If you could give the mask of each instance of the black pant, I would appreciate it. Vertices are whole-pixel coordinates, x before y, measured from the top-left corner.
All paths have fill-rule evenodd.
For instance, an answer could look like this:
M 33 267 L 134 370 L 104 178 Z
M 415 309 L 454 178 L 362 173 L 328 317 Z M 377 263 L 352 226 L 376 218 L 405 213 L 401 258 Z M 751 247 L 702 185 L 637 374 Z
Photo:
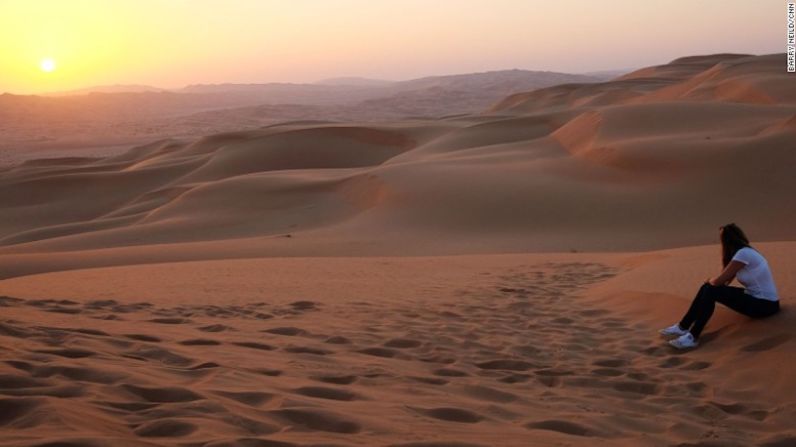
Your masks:
M 733 310 L 740 313 L 753 318 L 760 318 L 772 315 L 779 311 L 779 302 L 756 298 L 744 292 L 744 288 L 723 285 L 715 286 L 705 282 L 699 290 L 689 309 L 679 324 L 682 329 L 689 329 L 694 338 L 698 338 L 714 311 L 716 302 L 723 304 Z

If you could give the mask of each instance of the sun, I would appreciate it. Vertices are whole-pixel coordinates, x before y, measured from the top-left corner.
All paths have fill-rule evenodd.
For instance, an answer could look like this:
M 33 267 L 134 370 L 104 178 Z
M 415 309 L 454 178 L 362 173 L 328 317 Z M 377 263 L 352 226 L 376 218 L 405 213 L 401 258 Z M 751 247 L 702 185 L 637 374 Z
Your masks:
M 40 69 L 43 71 L 48 73 L 54 71 L 56 68 L 56 62 L 51 58 L 46 58 L 41 60 L 40 65 Z

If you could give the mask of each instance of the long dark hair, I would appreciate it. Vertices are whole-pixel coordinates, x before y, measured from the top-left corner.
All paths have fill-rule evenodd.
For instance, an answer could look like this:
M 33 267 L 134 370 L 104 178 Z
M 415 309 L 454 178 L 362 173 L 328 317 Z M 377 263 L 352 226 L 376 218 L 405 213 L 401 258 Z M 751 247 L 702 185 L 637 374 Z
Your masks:
M 734 223 L 730 223 L 720 227 L 721 234 L 722 256 L 722 261 L 724 268 L 728 265 L 735 253 L 742 248 L 747 247 L 752 248 L 747 237 L 740 227 Z

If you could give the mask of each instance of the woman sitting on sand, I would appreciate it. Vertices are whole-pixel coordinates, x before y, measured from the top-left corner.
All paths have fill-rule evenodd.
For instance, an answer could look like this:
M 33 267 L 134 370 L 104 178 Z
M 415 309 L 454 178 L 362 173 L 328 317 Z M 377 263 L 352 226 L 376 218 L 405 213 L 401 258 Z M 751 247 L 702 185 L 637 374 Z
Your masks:
M 661 335 L 678 337 L 668 342 L 677 349 L 696 348 L 701 333 L 714 311 L 715 303 L 718 302 L 737 312 L 753 318 L 763 318 L 777 313 L 780 309 L 777 291 L 766 259 L 755 249 L 751 247 L 743 231 L 733 223 L 720 227 L 720 238 L 722 246 L 723 263 L 724 269 L 720 275 L 714 279 L 708 279 L 699 290 L 690 307 L 680 322 L 660 331 Z M 728 286 L 735 276 L 745 288 Z

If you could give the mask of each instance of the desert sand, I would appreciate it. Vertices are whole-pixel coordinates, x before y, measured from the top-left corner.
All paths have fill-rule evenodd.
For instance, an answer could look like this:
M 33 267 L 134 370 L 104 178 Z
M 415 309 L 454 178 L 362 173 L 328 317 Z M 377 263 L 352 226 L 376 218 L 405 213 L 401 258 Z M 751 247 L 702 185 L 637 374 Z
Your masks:
M 295 445 L 434 446 L 620 445 L 785 446 L 796 442 L 792 421 L 796 413 L 794 314 L 789 308 L 769 320 L 754 321 L 720 308 L 703 336 L 703 347 L 689 353 L 675 352 L 655 331 L 678 319 L 701 280 L 718 270 L 715 245 L 632 254 L 534 254 L 397 257 L 297 258 L 185 262 L 91 269 L 35 275 L 4 281 L 2 292 L 17 298 L 3 298 L 3 362 L 0 366 L 3 445 L 35 445 L 58 440 L 77 446 L 112 445 L 190 445 L 291 446 Z M 784 300 L 794 295 L 793 241 L 757 245 L 769 258 Z
M 558 445 L 695 446 L 788 446 L 796 444 L 796 368 L 793 312 L 796 218 L 793 141 L 796 134 L 796 88 L 781 66 L 782 56 L 713 55 L 680 59 L 600 83 L 566 84 L 507 97 L 481 114 L 372 123 L 291 122 L 238 132 L 160 141 L 108 156 L 32 160 L 0 171 L 0 424 L 1 446 L 389 446 L 440 447 Z M 757 322 L 719 308 L 696 351 L 674 352 L 656 332 L 678 319 L 705 278 L 720 273 L 718 225 L 737 221 L 769 260 L 782 298 L 783 313 Z

